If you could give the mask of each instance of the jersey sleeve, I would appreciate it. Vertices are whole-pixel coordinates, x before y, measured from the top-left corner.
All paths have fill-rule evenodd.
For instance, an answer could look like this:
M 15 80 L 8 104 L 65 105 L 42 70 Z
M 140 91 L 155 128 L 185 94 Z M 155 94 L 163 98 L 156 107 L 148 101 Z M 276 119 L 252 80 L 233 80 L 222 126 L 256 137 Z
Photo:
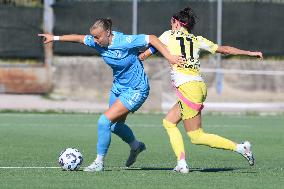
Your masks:
M 159 38 L 159 39 L 164 45 L 168 46 L 170 34 L 170 31 L 165 31 Z
M 166 46 L 168 46 L 169 37 L 170 35 L 169 31 L 167 31 L 163 33 L 159 38 L 160 41 Z M 154 47 L 151 45 L 150 45 L 149 49 L 152 54 L 156 53 L 158 50 Z
M 213 54 L 215 54 L 216 50 L 218 49 L 218 45 L 205 38 L 201 36 L 197 36 L 196 38 L 200 47 L 200 49 L 202 49 L 209 52 Z
M 145 47 L 149 44 L 149 35 L 141 34 L 137 34 L 139 35 L 126 35 L 125 38 L 127 46 L 131 48 L 136 48 L 134 47 L 138 48 Z
M 96 49 L 97 50 L 101 49 L 100 48 L 98 44 L 94 41 L 94 37 L 90 35 L 86 35 L 84 38 L 84 43 L 85 45 Z

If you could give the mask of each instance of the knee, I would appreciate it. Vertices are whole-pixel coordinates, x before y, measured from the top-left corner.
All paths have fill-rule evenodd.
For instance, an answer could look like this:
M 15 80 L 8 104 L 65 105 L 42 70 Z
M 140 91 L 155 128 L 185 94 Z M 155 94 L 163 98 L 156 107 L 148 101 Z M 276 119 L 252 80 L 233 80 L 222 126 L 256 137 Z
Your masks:
M 190 138 L 192 143 L 195 144 L 199 144 L 200 142 L 200 137 L 201 139 L 204 134 L 205 134 L 203 130 L 203 129 L 200 128 L 200 129 L 193 131 L 191 131 L 187 133 Z
M 109 128 L 110 128 L 111 124 L 111 121 L 103 114 L 99 117 L 98 124 L 99 127 L 102 126 Z
M 165 119 L 163 119 L 163 125 L 165 129 L 175 128 L 176 126 L 176 124 L 170 122 Z

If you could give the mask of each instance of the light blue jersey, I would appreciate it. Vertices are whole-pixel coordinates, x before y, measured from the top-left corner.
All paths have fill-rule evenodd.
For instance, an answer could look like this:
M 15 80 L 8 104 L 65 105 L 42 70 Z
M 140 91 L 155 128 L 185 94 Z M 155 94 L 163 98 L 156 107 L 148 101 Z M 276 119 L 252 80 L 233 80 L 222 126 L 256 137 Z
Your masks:
M 148 46 L 149 40 L 149 36 L 144 34 L 136 35 L 125 35 L 122 33 L 113 31 L 112 43 L 107 47 L 101 47 L 95 42 L 94 37 L 90 35 L 86 35 L 84 39 L 84 44 L 97 50 L 104 60 L 113 70 L 113 77 L 114 79 L 112 88 L 110 92 L 109 107 L 118 99 L 122 102 L 125 107 L 131 112 L 138 110 L 148 97 L 149 93 L 149 89 L 148 79 L 144 71 L 142 63 L 138 57 L 138 52 L 139 48 Z M 124 122 L 126 120 L 121 120 L 113 124 L 103 113 L 98 120 L 98 135 L 97 152 L 100 156 L 104 156 L 107 152 L 111 141 L 111 131 L 117 135 L 124 141 L 130 144 L 135 141 L 135 137 L 132 131 Z
M 103 58 L 106 63 L 113 69 L 113 73 L 114 83 L 112 89 L 114 93 L 118 94 L 127 89 L 127 88 L 138 89 L 142 91 L 149 91 L 148 79 L 144 71 L 143 65 L 138 56 L 138 52 L 139 48 L 148 46 L 149 40 L 149 36 L 144 34 L 136 35 L 125 35 L 119 32 L 113 31 L 113 36 L 112 43 L 107 47 L 101 47 L 94 41 L 94 37 L 90 35 L 86 35 L 84 39 L 84 44 L 90 47 L 95 48 L 98 52 Z

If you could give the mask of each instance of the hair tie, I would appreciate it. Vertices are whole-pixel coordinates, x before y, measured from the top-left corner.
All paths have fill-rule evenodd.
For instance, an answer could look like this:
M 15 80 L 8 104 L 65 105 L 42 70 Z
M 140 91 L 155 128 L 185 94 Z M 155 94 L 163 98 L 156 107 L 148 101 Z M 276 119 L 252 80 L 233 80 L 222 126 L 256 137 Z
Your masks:
M 180 21 L 179 21 L 182 26 L 186 26 L 188 24 Z
M 181 21 L 180 20 L 173 17 L 172 17 L 174 20 L 179 22 L 182 26 L 186 26 L 188 24 Z

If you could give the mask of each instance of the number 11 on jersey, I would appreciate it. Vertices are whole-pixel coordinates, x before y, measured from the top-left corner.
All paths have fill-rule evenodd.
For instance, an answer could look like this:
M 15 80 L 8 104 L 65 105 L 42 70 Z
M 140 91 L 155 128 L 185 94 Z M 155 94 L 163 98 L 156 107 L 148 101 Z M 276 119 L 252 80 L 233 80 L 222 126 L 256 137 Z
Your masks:
M 181 51 L 182 56 L 187 59 L 190 58 L 190 61 L 193 61 L 194 60 L 193 53 L 193 43 L 192 39 L 188 37 L 184 38 L 185 37 L 176 37 L 176 41 L 177 39 L 180 43 Z M 190 56 L 191 57 L 187 57 L 187 55 L 185 51 L 185 45 L 184 40 L 186 39 L 186 41 L 189 41 L 190 49 Z

